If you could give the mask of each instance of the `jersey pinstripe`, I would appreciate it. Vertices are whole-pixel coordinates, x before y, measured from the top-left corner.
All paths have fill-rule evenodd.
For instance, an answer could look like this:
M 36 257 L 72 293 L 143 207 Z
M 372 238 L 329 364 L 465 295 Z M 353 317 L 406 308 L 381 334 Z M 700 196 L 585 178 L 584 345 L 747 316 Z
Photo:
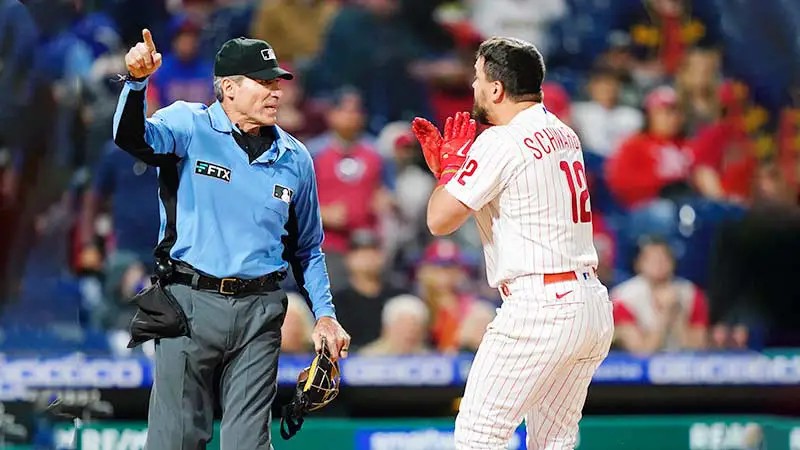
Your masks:
M 528 274 L 560 273 L 598 265 L 597 256 L 593 243 L 590 202 L 581 146 L 576 134 L 540 103 L 520 112 L 509 124 L 487 129 L 477 138 L 460 170 L 446 186 L 448 192 L 476 212 L 475 216 L 484 249 L 488 282 L 494 288 L 503 282 Z

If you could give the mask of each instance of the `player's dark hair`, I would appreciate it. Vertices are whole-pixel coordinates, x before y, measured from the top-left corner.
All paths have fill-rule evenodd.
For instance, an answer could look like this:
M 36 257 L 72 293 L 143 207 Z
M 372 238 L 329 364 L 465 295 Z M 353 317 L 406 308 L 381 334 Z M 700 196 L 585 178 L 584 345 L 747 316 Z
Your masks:
M 545 74 L 545 65 L 542 55 L 534 45 L 519 39 L 504 37 L 492 37 L 481 43 L 477 53 L 478 58 L 483 57 L 484 61 L 483 69 L 489 81 L 498 81 L 502 83 L 506 93 L 510 99 L 518 102 L 525 101 L 542 102 L 542 85 Z

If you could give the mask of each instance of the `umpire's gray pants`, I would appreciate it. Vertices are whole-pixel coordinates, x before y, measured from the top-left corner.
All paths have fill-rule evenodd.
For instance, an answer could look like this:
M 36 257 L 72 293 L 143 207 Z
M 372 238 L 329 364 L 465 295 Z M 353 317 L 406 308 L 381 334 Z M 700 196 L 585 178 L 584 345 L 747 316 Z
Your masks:
M 285 292 L 280 289 L 270 293 L 233 297 L 195 290 L 183 285 L 169 285 L 166 289 L 178 300 L 189 320 L 191 336 L 156 340 L 156 369 L 150 398 L 146 450 L 203 450 L 212 436 L 215 382 L 219 381 L 219 398 L 222 410 L 220 448 L 227 450 L 264 450 L 272 448 L 270 434 L 271 406 L 276 394 L 277 365 L 281 338 L 280 328 L 286 314 L 287 300 Z

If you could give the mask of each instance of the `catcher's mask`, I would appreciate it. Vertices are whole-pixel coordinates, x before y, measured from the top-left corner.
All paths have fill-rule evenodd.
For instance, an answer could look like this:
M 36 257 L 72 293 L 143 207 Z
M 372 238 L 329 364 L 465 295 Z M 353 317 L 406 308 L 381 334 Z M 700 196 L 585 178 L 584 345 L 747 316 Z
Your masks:
M 340 372 L 338 363 L 332 360 L 324 338 L 320 350 L 312 361 L 310 366 L 301 371 L 298 377 L 297 387 L 292 401 L 283 407 L 280 428 L 281 436 L 287 440 L 296 434 L 300 429 L 304 421 L 304 416 L 308 413 L 322 408 L 331 402 L 339 393 L 340 381 Z

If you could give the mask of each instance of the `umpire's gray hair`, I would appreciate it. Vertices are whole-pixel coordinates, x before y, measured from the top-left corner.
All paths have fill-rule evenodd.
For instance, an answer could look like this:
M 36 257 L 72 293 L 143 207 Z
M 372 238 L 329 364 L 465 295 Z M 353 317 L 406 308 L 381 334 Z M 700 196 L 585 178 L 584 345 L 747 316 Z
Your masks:
M 215 76 L 213 80 L 213 86 L 214 94 L 217 100 L 221 102 L 224 97 L 221 84 L 222 80 L 227 78 L 237 84 L 241 84 L 242 80 L 244 79 L 244 75 L 233 75 L 231 76 L 221 77 Z

